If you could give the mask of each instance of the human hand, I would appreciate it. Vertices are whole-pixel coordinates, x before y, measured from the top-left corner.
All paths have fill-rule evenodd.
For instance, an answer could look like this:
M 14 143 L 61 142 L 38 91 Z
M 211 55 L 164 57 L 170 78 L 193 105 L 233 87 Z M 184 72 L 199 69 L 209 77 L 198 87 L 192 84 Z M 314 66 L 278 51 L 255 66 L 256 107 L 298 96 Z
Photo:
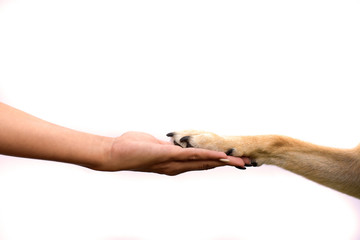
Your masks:
M 243 167 L 245 159 L 229 157 L 224 153 L 211 151 L 202 149 L 184 149 L 167 142 L 161 141 L 146 133 L 132 132 L 128 132 L 117 138 L 106 137 L 78 131 L 62 127 L 45 121 L 30 115 L 0 102 L 0 154 L 29 158 L 41 159 L 75 164 L 96 170 L 109 171 L 131 170 L 136 171 L 152 172 L 170 175 L 176 175 L 187 171 L 196 170 L 204 170 L 226 165 L 230 165 Z M 219 161 L 221 159 L 225 159 L 226 163 Z
M 206 170 L 221 166 L 229 165 L 242 167 L 250 160 L 227 156 L 225 153 L 201 149 L 189 148 L 183 148 L 176 146 L 169 142 L 162 141 L 157 139 L 151 135 L 139 132 L 128 132 L 114 139 L 107 159 L 98 170 L 111 171 L 130 170 L 134 171 L 151 172 L 169 175 L 175 175 L 189 171 L 196 170 Z M 220 159 L 226 159 L 226 162 L 221 161 Z

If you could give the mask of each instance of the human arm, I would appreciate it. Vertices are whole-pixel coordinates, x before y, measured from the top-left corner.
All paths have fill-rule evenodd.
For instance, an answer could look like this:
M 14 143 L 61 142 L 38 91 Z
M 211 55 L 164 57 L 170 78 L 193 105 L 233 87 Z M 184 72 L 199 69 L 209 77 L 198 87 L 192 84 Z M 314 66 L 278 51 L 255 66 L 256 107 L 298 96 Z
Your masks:
M 109 171 L 131 170 L 136 171 L 153 172 L 171 175 L 175 175 L 186 171 L 195 170 L 203 170 L 226 165 L 218 159 L 226 159 L 230 160 L 226 164 L 237 166 L 244 166 L 244 161 L 239 158 L 227 157 L 224 153 L 199 149 L 183 149 L 166 142 L 159 140 L 148 134 L 144 133 L 128 132 L 117 138 L 106 137 L 77 131 L 53 124 L 40 119 L 2 103 L 0 103 L 0 154 L 62 162 L 80 165 L 96 170 Z
M 0 102 L 0 154 L 29 158 L 57 161 L 61 162 L 72 163 L 92 168 L 96 167 L 107 154 L 109 144 L 111 144 L 112 138 L 104 137 L 77 131 L 66 128 L 47 122 Z

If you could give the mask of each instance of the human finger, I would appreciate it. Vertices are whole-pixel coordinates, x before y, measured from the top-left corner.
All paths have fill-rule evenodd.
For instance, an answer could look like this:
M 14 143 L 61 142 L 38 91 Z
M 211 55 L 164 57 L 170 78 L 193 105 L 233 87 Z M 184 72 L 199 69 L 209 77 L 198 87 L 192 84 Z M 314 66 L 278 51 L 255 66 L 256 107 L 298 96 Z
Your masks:
M 247 164 L 251 164 L 251 161 L 247 158 L 242 158 L 230 156 L 226 156 L 228 157 L 224 159 L 218 159 L 223 162 L 227 165 L 238 167 L 242 167 L 242 168 L 246 166 Z
M 159 143 L 165 145 L 173 145 L 173 143 L 167 141 L 159 140 L 158 141 Z
M 215 160 L 226 159 L 229 157 L 225 154 L 226 153 L 209 150 L 193 148 L 181 148 L 174 146 L 173 148 L 172 146 L 171 159 L 174 160 L 178 161 L 199 160 Z
M 164 173 L 171 176 L 172 176 L 191 171 L 200 171 L 209 170 L 218 167 L 225 166 L 225 164 L 220 161 L 212 160 L 200 160 L 198 161 L 184 161 L 173 163 L 171 169 L 170 169 Z
M 253 167 L 251 166 L 258 166 L 256 165 L 255 165 L 255 161 L 252 161 L 250 158 L 246 157 L 242 157 L 243 160 L 245 164 L 245 166 Z

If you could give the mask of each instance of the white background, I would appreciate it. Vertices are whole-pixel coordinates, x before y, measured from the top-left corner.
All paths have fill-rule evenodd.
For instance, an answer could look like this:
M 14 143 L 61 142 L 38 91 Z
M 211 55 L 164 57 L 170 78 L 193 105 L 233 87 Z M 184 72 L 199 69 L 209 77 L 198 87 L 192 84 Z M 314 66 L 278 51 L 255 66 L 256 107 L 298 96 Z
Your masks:
M 130 130 L 144 131 L 164 140 L 167 132 L 186 129 L 199 129 L 230 135 L 282 134 L 319 144 L 337 147 L 354 147 L 360 140 L 359 86 L 360 72 L 360 2 L 355 0 L 251 1 L 202 1 L 198 0 L 166 1 L 65 0 L 61 1 L 37 0 L 0 0 L 0 100 L 43 119 L 70 128 L 107 136 L 116 136 Z M 91 240 L 162 240 L 317 239 L 360 239 L 360 201 L 316 184 L 296 175 L 277 168 L 268 166 L 242 171 L 228 167 L 202 172 L 194 172 L 172 177 L 152 174 L 125 172 L 105 173 L 65 164 L 0 156 L 0 240 L 46 239 Z

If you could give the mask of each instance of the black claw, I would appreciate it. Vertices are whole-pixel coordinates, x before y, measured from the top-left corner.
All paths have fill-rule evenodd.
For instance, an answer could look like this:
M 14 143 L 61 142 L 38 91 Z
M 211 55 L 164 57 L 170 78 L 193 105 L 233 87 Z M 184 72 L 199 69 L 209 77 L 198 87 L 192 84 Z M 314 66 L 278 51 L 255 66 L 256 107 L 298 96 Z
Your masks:
M 251 159 L 251 164 L 253 167 L 257 167 L 258 165 L 256 161 L 252 160 Z
M 236 168 L 242 170 L 246 170 L 246 167 L 235 166 Z
M 232 156 L 232 154 L 234 150 L 234 148 L 229 149 L 227 152 L 225 152 L 226 155 L 231 156 Z
M 173 141 L 174 145 L 182 147 L 180 144 L 175 141 L 174 142 Z
M 185 136 L 181 138 L 180 141 L 181 142 L 185 142 L 186 144 L 186 148 L 194 147 L 189 143 L 190 136 Z
M 245 167 L 253 167 L 253 165 L 251 164 L 245 164 Z
M 190 137 L 191 136 L 185 136 L 181 138 L 180 141 L 181 142 L 188 142 L 188 141 Z
M 168 133 L 166 136 L 168 137 L 172 137 L 176 134 L 173 132 Z

